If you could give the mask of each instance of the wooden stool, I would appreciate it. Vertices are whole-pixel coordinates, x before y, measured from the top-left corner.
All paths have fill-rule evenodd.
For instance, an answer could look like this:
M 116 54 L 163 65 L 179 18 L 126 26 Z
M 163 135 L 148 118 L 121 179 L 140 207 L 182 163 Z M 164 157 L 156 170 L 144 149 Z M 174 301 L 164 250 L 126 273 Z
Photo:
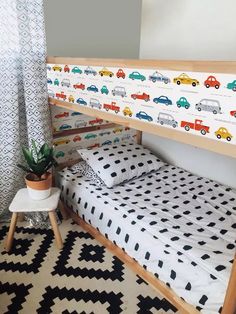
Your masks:
M 27 188 L 23 188 L 18 191 L 13 200 L 9 208 L 12 213 L 12 216 L 8 234 L 5 247 L 5 248 L 8 253 L 11 249 L 14 237 L 15 229 L 18 217 L 19 216 L 26 212 L 48 212 L 51 224 L 54 234 L 56 242 L 58 249 L 60 249 L 63 247 L 63 243 L 57 223 L 55 212 L 56 207 L 57 208 L 60 196 L 60 189 L 56 188 L 52 188 L 50 197 L 46 199 L 38 201 L 30 199 L 28 193 Z

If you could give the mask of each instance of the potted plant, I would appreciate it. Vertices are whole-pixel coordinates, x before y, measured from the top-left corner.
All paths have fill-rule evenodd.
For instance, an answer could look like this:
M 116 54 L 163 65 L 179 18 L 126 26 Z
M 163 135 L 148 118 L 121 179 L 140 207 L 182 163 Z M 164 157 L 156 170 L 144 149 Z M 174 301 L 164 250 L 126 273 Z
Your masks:
M 39 149 L 34 140 L 32 140 L 32 150 L 25 147 L 22 148 L 23 154 L 28 167 L 17 163 L 17 166 L 27 172 L 25 179 L 29 195 L 31 199 L 37 200 L 41 200 L 46 198 L 50 196 L 51 189 L 52 183 L 52 175 L 49 171 L 52 167 L 58 165 L 54 157 L 54 151 L 53 147 L 49 147 L 45 142 Z

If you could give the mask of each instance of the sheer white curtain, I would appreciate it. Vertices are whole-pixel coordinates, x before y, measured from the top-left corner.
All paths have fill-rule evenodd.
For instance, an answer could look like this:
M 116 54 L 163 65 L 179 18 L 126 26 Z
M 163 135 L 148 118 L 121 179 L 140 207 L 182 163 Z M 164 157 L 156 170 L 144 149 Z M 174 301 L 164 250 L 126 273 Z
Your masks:
M 21 145 L 30 145 L 32 139 L 41 142 L 51 142 L 51 136 L 50 115 L 47 100 L 46 73 L 46 50 L 43 7 L 43 0 L 0 0 L 0 220 L 8 211 L 8 207 L 17 190 L 24 185 L 23 173 L 16 166 L 17 162 L 22 162 Z

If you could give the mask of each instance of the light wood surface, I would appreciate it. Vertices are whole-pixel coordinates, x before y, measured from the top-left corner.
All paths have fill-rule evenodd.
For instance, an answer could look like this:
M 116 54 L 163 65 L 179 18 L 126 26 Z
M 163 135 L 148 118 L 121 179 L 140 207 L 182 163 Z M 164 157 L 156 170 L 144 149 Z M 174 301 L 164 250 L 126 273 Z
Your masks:
M 236 145 L 229 144 L 224 142 L 220 142 L 212 139 L 206 138 L 204 136 L 196 135 L 186 132 L 164 127 L 154 124 L 124 117 L 109 113 L 105 111 L 98 110 L 87 107 L 81 105 L 69 103 L 52 98 L 50 98 L 49 101 L 51 105 L 56 105 L 56 106 L 80 112 L 89 116 L 93 116 L 107 120 L 117 124 L 123 125 L 141 131 L 149 133 L 166 138 L 197 147 L 221 154 L 236 158 Z
M 69 216 L 66 210 L 62 201 L 60 199 L 58 206 L 59 204 L 59 208 L 63 218 L 63 220 L 68 220 Z
M 223 307 L 222 314 L 235 314 L 236 312 L 236 256 L 235 256 L 231 272 L 231 277 L 230 275 L 229 283 L 227 289 Z
M 54 234 L 56 242 L 56 244 L 58 248 L 58 249 L 62 249 L 63 245 L 62 239 L 61 236 L 57 222 L 56 215 L 55 216 L 55 211 L 49 211 L 49 217 L 50 221 Z
M 142 131 L 137 130 L 136 134 L 137 138 L 136 137 L 137 144 L 142 144 Z
M 20 212 L 19 214 L 18 212 L 18 220 L 17 218 L 18 222 L 23 222 L 24 220 L 25 215 L 24 212 Z
M 236 61 L 199 61 L 169 60 L 164 60 L 126 59 L 117 59 L 83 58 L 57 57 L 47 56 L 47 63 L 58 64 L 73 65 L 100 66 L 113 67 L 142 68 L 163 69 L 167 70 L 186 71 L 211 72 L 216 73 L 236 73 Z
M 133 272 L 137 274 L 150 285 L 159 293 L 163 295 L 167 299 L 183 314 L 199 314 L 199 312 L 191 305 L 182 300 L 172 289 L 167 286 L 161 281 L 158 279 L 151 273 L 146 270 L 120 248 L 106 238 L 98 231 L 93 227 L 87 223 L 75 213 L 64 204 L 64 208 L 65 208 L 72 219 L 83 228 L 88 232 L 98 241 L 108 249 L 112 254 L 116 256 L 130 268 Z
M 17 222 L 17 218 L 18 214 L 15 212 L 13 213 L 12 214 L 11 220 L 10 224 L 5 246 L 6 252 L 10 252 L 10 250 L 11 250 L 14 238 L 14 234 Z

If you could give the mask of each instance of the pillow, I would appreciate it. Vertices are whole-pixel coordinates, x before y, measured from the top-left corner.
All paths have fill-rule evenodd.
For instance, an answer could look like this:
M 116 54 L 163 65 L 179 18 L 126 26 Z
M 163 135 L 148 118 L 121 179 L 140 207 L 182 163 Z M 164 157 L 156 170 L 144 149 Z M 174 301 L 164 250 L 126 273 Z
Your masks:
M 83 160 L 81 161 L 69 168 L 67 169 L 70 171 L 74 174 L 78 174 L 85 177 L 91 181 L 91 183 L 92 183 L 100 187 L 105 185 L 101 178 L 99 177 L 87 163 L 87 162 Z
M 94 171 L 104 182 L 107 187 L 112 187 L 118 184 L 132 179 L 148 173 L 154 170 L 157 170 L 165 164 L 147 149 L 142 146 L 135 143 L 121 143 L 123 144 L 113 146 L 109 145 L 93 150 L 83 149 L 79 149 L 78 152 L 83 159 L 91 166 Z
M 87 164 L 86 161 L 82 160 L 79 161 L 79 162 L 69 167 L 68 168 L 69 171 L 73 174 L 78 174 L 82 176 L 83 176 L 83 174 L 85 170 L 86 164 Z

